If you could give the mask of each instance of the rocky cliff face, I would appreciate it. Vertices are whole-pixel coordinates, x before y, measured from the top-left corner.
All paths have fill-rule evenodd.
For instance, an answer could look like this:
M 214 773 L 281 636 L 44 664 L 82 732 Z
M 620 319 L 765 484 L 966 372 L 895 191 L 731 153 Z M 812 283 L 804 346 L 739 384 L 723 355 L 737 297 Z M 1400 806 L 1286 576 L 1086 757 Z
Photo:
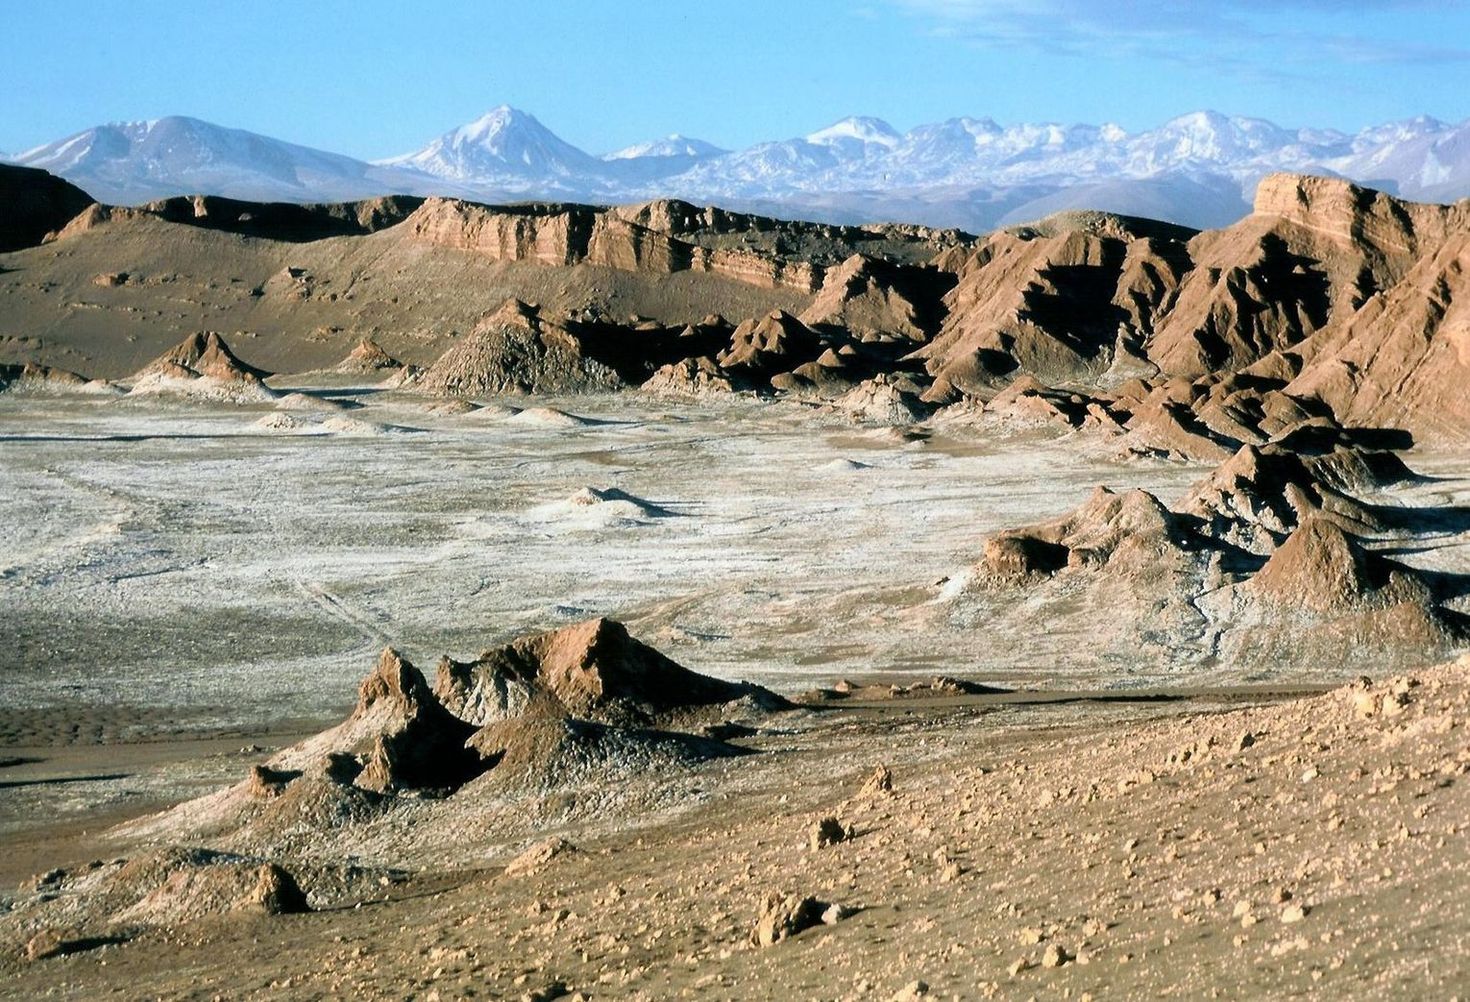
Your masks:
M 1454 208 L 1406 203 L 1340 180 L 1277 174 L 1260 182 L 1253 215 L 1226 229 L 1202 233 L 1188 244 L 1193 267 L 1151 347 L 1150 357 L 1167 373 L 1195 377 L 1214 370 L 1242 368 L 1275 351 L 1291 349 L 1313 333 L 1352 314 L 1371 296 L 1401 280 L 1419 258 L 1443 241 L 1460 214 Z
M 1110 367 L 1117 351 L 1136 352 L 1177 289 L 1188 262 L 1177 241 L 1070 230 L 1049 235 L 1006 232 L 994 235 L 958 266 L 959 282 L 945 299 L 948 316 L 938 336 L 918 353 L 933 376 L 970 392 L 1019 369 L 1047 380 L 1062 381 L 1095 377 Z
M 937 260 L 958 275 L 957 285 L 943 300 L 948 313 L 937 335 L 915 353 L 939 385 L 988 398 L 1022 373 L 1050 384 L 1105 392 L 1104 407 L 1144 448 L 1219 460 L 1246 443 L 1258 444 L 1306 417 L 1332 416 L 1349 425 L 1401 428 L 1437 441 L 1470 436 L 1470 404 L 1462 390 L 1470 371 L 1470 322 L 1464 314 L 1470 249 L 1470 201 L 1451 206 L 1416 205 L 1336 179 L 1274 175 L 1261 182 L 1253 215 L 1228 228 L 1194 235 L 1142 232 L 1084 217 L 994 234 L 971 251 L 951 250 Z M 1112 394 L 1128 376 L 1143 379 L 1126 401 Z
M 40 170 L 0 164 L 0 253 L 37 245 L 49 234 L 59 231 L 72 219 L 93 203 L 93 199 L 80 188 Z
M 925 260 L 963 238 L 958 234 L 915 227 L 845 227 L 788 222 L 670 200 L 606 209 L 562 203 L 538 203 L 509 207 L 491 207 L 449 199 L 428 199 L 407 221 L 411 239 L 478 253 L 499 261 L 530 261 L 548 265 L 587 264 L 654 274 L 704 273 L 764 288 L 787 288 L 807 295 L 820 289 L 827 269 L 849 257 L 855 247 L 870 247 L 879 253 L 911 260 Z
M 902 338 L 922 344 L 936 331 L 943 313 L 942 296 L 955 282 L 953 274 L 934 266 L 917 267 L 901 265 L 855 253 L 837 266 L 827 269 L 819 293 L 799 317 L 806 325 L 841 327 L 864 339 Z
M 481 254 L 498 261 L 530 261 L 547 265 L 593 264 L 622 270 L 669 274 L 685 271 L 702 272 L 766 288 L 786 287 L 808 294 L 819 288 L 823 269 L 817 264 L 755 252 L 702 246 L 634 222 L 612 211 L 572 205 L 540 204 L 510 209 L 499 209 L 446 199 L 430 199 L 406 221 L 412 239 Z
M 87 205 L 69 217 L 65 227 L 59 227 L 58 239 L 68 238 L 114 221 L 151 219 L 277 241 L 298 243 L 342 236 L 362 236 L 396 225 L 423 203 L 423 199 L 406 196 L 390 196 L 343 203 L 303 205 L 283 203 L 259 203 L 212 196 L 180 196 L 133 206 Z
M 1470 232 L 1458 232 L 1420 262 L 1400 281 L 1372 298 L 1338 328 L 1321 333 L 1308 348 L 1311 355 L 1301 374 L 1287 386 L 1286 392 L 1324 402 L 1345 424 L 1408 428 L 1427 441 L 1463 441 L 1470 432 L 1470 270 Z

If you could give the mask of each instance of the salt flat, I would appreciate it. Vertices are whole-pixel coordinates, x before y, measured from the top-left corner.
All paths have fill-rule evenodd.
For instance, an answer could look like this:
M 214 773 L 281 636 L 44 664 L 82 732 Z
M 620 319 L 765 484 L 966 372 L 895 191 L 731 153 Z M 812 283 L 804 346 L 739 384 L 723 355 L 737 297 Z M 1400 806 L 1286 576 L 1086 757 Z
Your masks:
M 1066 512 L 1097 483 L 1145 487 L 1172 501 L 1200 474 L 1194 466 L 1114 462 L 1073 440 L 1041 432 L 914 439 L 797 405 L 738 400 L 675 404 L 626 396 L 537 401 L 548 409 L 441 412 L 422 400 L 361 394 L 364 406 L 340 414 L 297 410 L 295 431 L 260 427 L 273 408 L 126 400 L 11 396 L 0 400 L 0 522 L 7 526 L 0 571 L 5 699 L 8 706 L 150 704 L 214 725 L 338 712 L 377 649 L 391 643 L 423 663 L 446 653 L 463 657 L 511 636 L 600 614 L 619 617 L 677 659 L 709 672 L 799 689 L 847 675 L 918 672 L 1049 682 L 1070 671 L 1064 660 L 1029 665 L 992 654 L 984 633 L 955 618 L 915 615 L 945 595 L 941 582 L 973 564 L 985 533 Z M 642 502 L 575 503 L 583 488 L 615 488 Z M 356 433 L 319 431 L 331 419 Z

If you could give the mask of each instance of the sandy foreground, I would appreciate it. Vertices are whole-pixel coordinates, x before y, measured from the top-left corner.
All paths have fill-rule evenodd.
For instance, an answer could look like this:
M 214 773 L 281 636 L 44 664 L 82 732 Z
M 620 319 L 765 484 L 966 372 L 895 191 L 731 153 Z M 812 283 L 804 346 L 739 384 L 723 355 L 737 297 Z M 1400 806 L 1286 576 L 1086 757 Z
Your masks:
M 147 933 L 129 943 L 29 963 L 9 957 L 5 992 L 12 997 L 188 997 L 595 998 L 1072 998 L 1195 997 L 1452 998 L 1468 977 L 1466 884 L 1468 663 L 1310 696 L 1239 692 L 1123 702 L 1039 701 L 1015 696 L 839 703 L 754 739 L 737 777 L 709 768 L 680 777 L 683 803 L 556 828 L 566 845 L 505 868 L 513 849 L 475 865 L 447 859 L 394 870 L 357 901 L 303 915 L 206 920 Z M 811 928 L 792 931 L 763 917 L 772 894 L 786 911 L 813 897 Z M 836 818 L 842 841 L 815 848 L 821 819 Z M 668 803 L 659 791 L 643 790 L 624 803 Z
M 974 446 L 940 431 L 918 440 L 791 406 L 586 403 L 523 415 L 456 413 L 362 394 L 359 409 L 308 414 L 283 433 L 276 409 L 0 398 L 0 506 L 13 533 L 0 560 L 4 661 L 0 663 L 0 879 L 17 891 L 0 906 L 5 997 L 768 998 L 1456 997 L 1470 980 L 1466 842 L 1470 663 L 1428 667 L 1410 651 L 1354 684 L 1357 666 L 1313 664 L 1247 672 L 1205 663 L 1169 637 L 1130 662 L 1128 638 L 1085 607 L 1021 634 L 987 627 L 1000 613 L 960 588 L 986 533 L 1066 512 L 1098 482 L 1179 496 L 1202 470 L 1173 463 L 1120 463 L 1082 441 L 1023 428 Z M 282 862 L 353 867 L 353 878 L 302 915 L 214 917 L 148 928 L 124 943 L 68 940 L 66 925 L 15 905 L 48 895 L 46 870 L 129 856 L 174 842 L 151 813 L 236 782 L 263 756 L 340 717 L 377 650 L 389 642 L 427 662 L 444 650 L 461 657 L 520 633 L 614 613 L 647 642 L 696 670 L 798 693 L 847 677 L 877 684 L 774 715 L 735 741 L 751 755 L 502 803 L 407 803 L 350 838 L 303 834 Z M 1374 500 L 1452 512 L 1470 492 L 1459 458 L 1409 457 L 1430 478 Z M 1382 543 L 1419 568 L 1457 574 L 1466 566 L 1464 525 L 1446 523 L 1421 540 Z M 1021 690 L 985 695 L 892 694 L 886 689 L 943 674 Z M 582 491 L 611 487 L 637 501 L 583 504 Z

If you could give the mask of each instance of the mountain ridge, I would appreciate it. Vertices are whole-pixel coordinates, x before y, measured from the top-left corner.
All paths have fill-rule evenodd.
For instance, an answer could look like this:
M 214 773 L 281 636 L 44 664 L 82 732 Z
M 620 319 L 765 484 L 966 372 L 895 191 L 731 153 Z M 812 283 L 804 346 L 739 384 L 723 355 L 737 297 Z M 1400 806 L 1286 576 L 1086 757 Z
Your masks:
M 896 220 L 983 231 L 1078 207 L 1150 216 L 1198 228 L 1225 226 L 1247 215 L 1257 180 L 1279 170 L 1339 177 L 1419 201 L 1445 201 L 1470 195 L 1470 120 L 1454 125 L 1427 116 L 1370 126 L 1351 134 L 1332 129 L 1284 128 L 1264 119 L 1205 110 L 1180 115 L 1155 128 L 1131 133 L 1116 124 L 998 123 L 990 118 L 957 117 L 900 131 L 877 117 L 850 116 L 800 136 L 729 150 L 678 133 L 597 156 L 567 142 L 530 113 L 503 104 L 414 151 L 368 162 L 182 116 L 101 126 L 16 154 L 11 162 L 50 170 L 107 203 L 132 204 L 180 194 L 209 194 L 266 201 L 322 202 L 391 194 L 438 195 L 484 201 L 555 199 L 614 204 L 668 197 L 837 223 Z
M 1157 217 L 1197 228 L 1218 228 L 1248 215 L 1254 183 L 1275 170 L 1335 176 L 1418 201 L 1447 201 L 1470 195 L 1470 121 L 1450 124 L 1428 116 L 1369 126 L 1351 135 L 1334 129 L 1284 128 L 1268 120 L 1201 109 L 1134 133 L 1112 123 L 999 123 L 990 118 L 951 118 L 901 131 L 882 119 L 851 115 L 803 135 L 729 150 L 679 134 L 596 155 L 566 142 L 532 114 L 504 104 L 439 136 L 417 150 L 369 162 L 183 116 L 99 126 L 9 157 L 14 164 L 46 168 L 110 204 L 136 204 L 180 194 L 209 194 L 263 201 L 335 201 L 389 194 L 442 195 L 484 202 L 547 198 L 611 205 L 666 197 L 833 223 L 916 222 L 980 232 L 1075 208 Z

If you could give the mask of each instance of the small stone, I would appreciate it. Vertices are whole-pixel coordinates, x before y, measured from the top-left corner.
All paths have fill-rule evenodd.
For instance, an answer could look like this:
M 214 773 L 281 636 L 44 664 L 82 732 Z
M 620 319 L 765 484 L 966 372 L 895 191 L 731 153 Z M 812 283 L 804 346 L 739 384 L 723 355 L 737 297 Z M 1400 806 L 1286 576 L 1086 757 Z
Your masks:
M 913 1002 L 929 995 L 930 989 L 928 984 L 922 980 L 915 980 L 906 985 L 891 997 L 891 1002 Z
M 554 837 L 535 844 L 510 861 L 504 872 L 508 876 L 523 874 L 536 870 L 557 857 L 575 851 L 575 847 L 564 838 Z
M 1302 921 L 1310 910 L 1304 905 L 1292 903 L 1287 905 L 1282 911 L 1281 916 L 1281 922 L 1284 924 L 1293 924 Z
M 247 778 L 247 786 L 250 796 L 257 799 L 271 799 L 282 793 L 291 780 L 296 777 L 296 773 L 276 770 L 264 765 L 252 765 Z
M 823 924 L 834 925 L 855 913 L 853 909 L 839 903 L 832 903 L 822 912 L 820 919 Z
M 1072 959 L 1071 954 L 1059 944 L 1051 943 L 1044 951 L 1041 962 L 1043 967 L 1054 968 L 1062 966 Z
M 752 943 L 761 946 L 771 946 L 821 922 L 831 905 L 808 896 L 784 895 L 774 892 L 766 896 L 763 910 L 752 933 Z
M 865 780 L 859 792 L 859 796 L 866 798 L 889 794 L 893 791 L 891 770 L 885 765 L 880 765 L 875 767 Z
M 64 942 L 61 936 L 56 930 L 46 929 L 37 933 L 28 940 L 25 947 L 25 958 L 29 961 L 34 961 L 57 955 L 63 952 Z
M 563 982 L 557 980 L 527 992 L 522 995 L 523 1002 L 553 1002 L 553 1000 L 564 998 L 570 992 Z
M 836 816 L 828 816 L 817 822 L 810 834 L 810 848 L 815 851 L 847 841 L 854 837 L 855 831 L 849 826 L 845 826 Z

